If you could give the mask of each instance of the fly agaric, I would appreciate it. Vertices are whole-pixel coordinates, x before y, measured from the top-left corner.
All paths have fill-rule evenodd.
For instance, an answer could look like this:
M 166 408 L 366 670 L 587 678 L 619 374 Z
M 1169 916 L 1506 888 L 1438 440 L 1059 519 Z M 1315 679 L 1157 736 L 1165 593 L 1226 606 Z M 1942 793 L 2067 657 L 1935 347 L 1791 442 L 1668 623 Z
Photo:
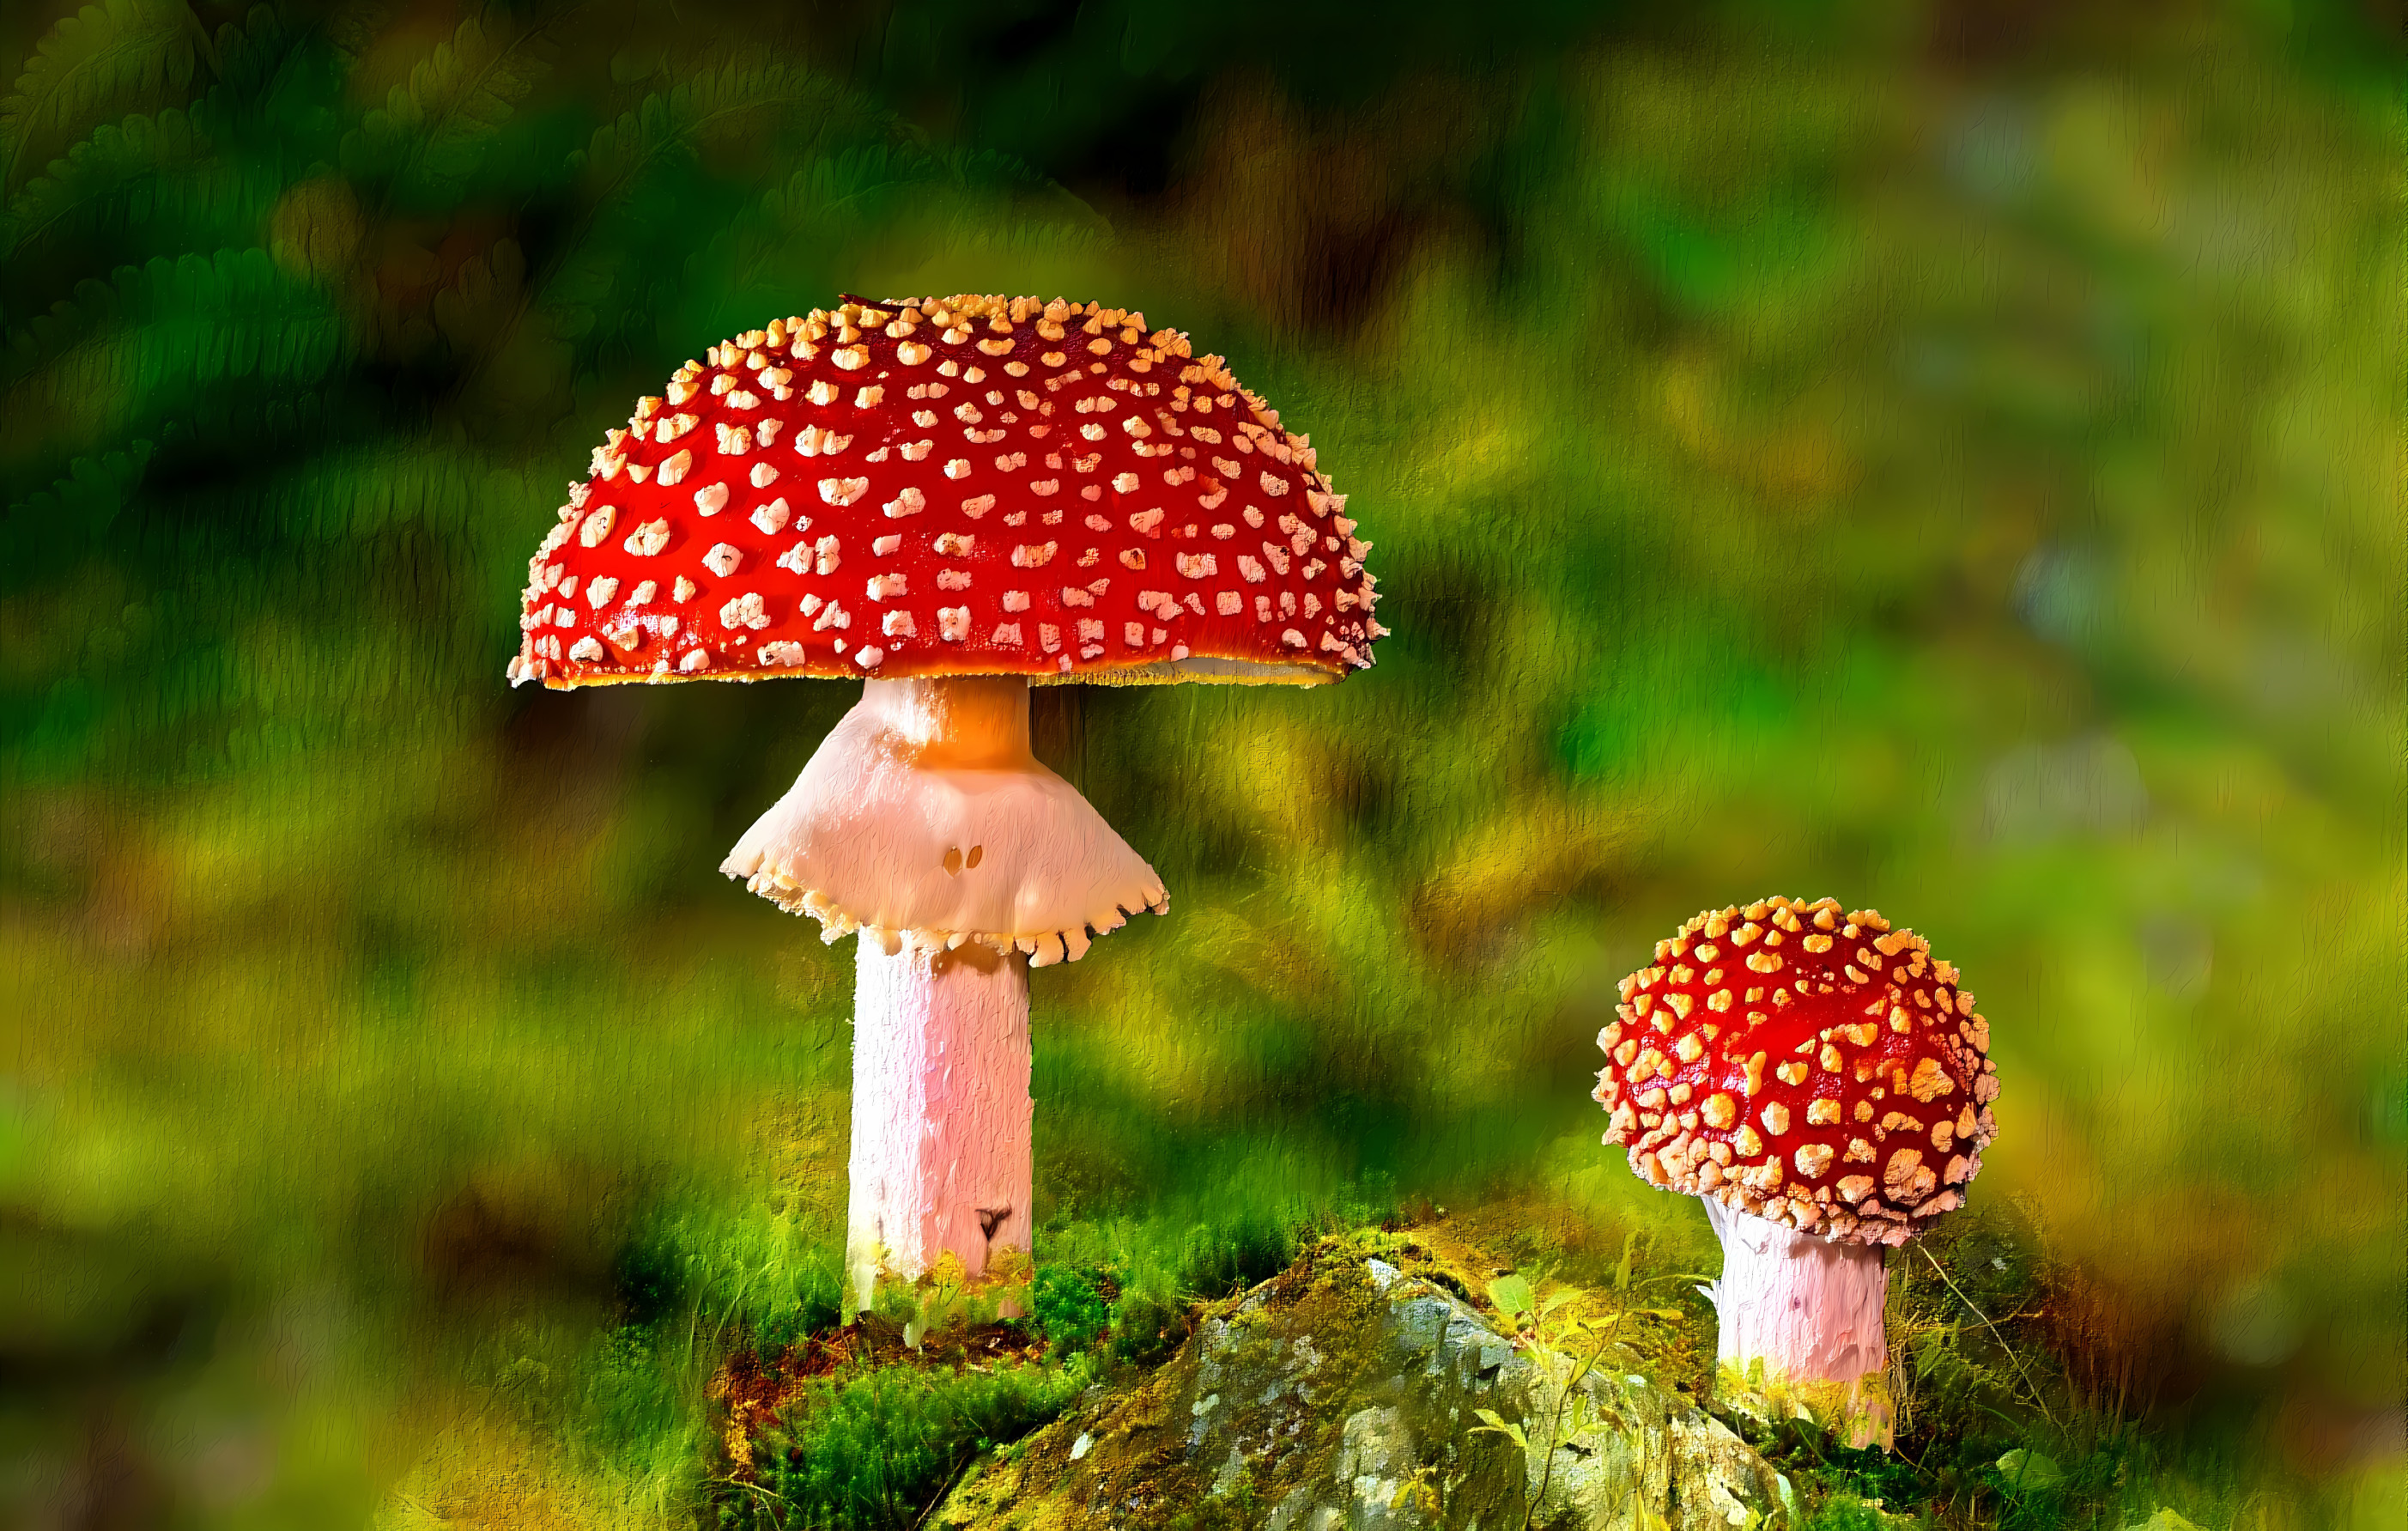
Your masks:
M 1959 1206 L 1994 1132 L 1995 1066 L 1987 1057 L 1988 1029 L 1951 963 L 1931 960 L 1927 940 L 1868 911 L 1846 913 L 1830 898 L 1809 903 L 1779 898 L 1698 915 L 1656 947 L 1654 963 L 1622 980 L 1617 1016 L 1597 1039 L 1611 1060 L 1593 1095 L 1611 1113 L 1606 1143 L 1627 1146 L 1632 1170 L 1656 1186 L 1700 1196 L 1726 1254 L 1723 1277 L 1706 1292 L 1719 1311 L 1718 1364 L 1742 1383 L 1760 1362 L 1764 1385 L 1832 1421 L 1851 1445 L 1890 1444 L 1892 1424 L 1884 1388 L 1885 1249 L 1914 1238 L 1936 1216 Z
M 874 304 L 853 298 L 716 344 L 609 434 L 530 566 L 511 681 L 551 686 L 804 676 L 863 679 L 865 690 L 783 796 L 739 841 L 722 869 L 788 911 L 815 917 L 827 942 L 858 931 L 848 1264 L 854 1308 L 868 1306 L 881 1269 L 915 1280 L 950 1251 L 975 1277 L 998 1254 L 1030 1249 L 1031 1183 L 1027 968 L 1076 959 L 1137 910 L 1166 911 L 1163 883 L 1075 789 L 1029 753 L 1027 686 L 1060 682 L 1327 684 L 1371 663 L 1376 598 L 1362 542 L 1309 442 L 1182 334 L 1097 304 L 957 295 Z

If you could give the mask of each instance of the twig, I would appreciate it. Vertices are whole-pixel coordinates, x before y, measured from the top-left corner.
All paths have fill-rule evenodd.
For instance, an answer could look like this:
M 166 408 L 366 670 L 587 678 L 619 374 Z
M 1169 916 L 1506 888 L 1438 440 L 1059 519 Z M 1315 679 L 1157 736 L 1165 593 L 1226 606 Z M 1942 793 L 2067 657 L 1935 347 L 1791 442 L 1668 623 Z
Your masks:
M 1918 1248 L 1948 1288 L 1993 1334 L 2052 1428 L 2059 1428 L 2041 1392 L 2033 1382 L 2013 1346 L 1994 1322 L 1963 1293 L 1928 1249 L 1917 1244 Z
M 731 1475 L 710 1479 L 711 1483 L 747 1489 L 774 1503 L 779 1499 L 778 1495 L 758 1484 Z
M 926 1525 L 929 1518 L 943 1504 L 969 1468 L 975 1465 L 983 1453 L 972 1451 L 953 1471 L 937 1495 L 933 1497 L 913 1524 L 913 1531 Z

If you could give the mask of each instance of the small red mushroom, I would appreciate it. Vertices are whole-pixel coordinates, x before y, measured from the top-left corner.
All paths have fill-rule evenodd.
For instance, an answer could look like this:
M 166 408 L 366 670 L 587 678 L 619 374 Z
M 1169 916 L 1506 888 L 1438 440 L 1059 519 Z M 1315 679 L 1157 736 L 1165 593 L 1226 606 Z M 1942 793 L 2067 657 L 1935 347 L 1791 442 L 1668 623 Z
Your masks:
M 1892 1421 L 1884 1390 L 1885 1248 L 1903 1244 L 1961 1202 L 1994 1133 L 1995 1066 L 1987 1057 L 1988 1029 L 1951 964 L 1930 959 L 1927 941 L 1869 911 L 1846 913 L 1830 898 L 1809 903 L 1776 898 L 1698 915 L 1656 948 L 1656 962 L 1622 980 L 1617 1016 L 1598 1036 L 1610 1061 L 1593 1095 L 1611 1114 L 1605 1142 L 1627 1147 L 1633 1170 L 1655 1185 L 1700 1196 L 1727 1255 L 1724 1275 L 1708 1292 L 1720 1312 L 1719 1364 L 1743 1379 L 1759 1361 L 1766 1378 L 1833 1420 L 1851 1444 L 1890 1444 Z
M 735 337 L 682 368 L 606 440 L 531 564 L 511 680 L 552 686 L 807 676 L 863 679 L 864 697 L 817 750 L 791 790 L 741 838 L 723 868 L 782 907 L 817 917 L 828 941 L 859 931 L 850 1260 L 855 1306 L 867 1306 L 881 1268 L 915 1279 L 950 1250 L 975 1275 L 994 1253 L 1029 1249 L 1030 1185 L 1026 968 L 1076 958 L 1136 910 L 1166 910 L 1163 884 L 1070 786 L 1028 752 L 1027 686 L 1066 682 L 1327 684 L 1369 665 L 1380 628 L 1364 543 L 1305 438 L 1178 331 L 1147 329 L 1142 314 L 1056 300 L 957 296 L 870 303 L 855 298 Z

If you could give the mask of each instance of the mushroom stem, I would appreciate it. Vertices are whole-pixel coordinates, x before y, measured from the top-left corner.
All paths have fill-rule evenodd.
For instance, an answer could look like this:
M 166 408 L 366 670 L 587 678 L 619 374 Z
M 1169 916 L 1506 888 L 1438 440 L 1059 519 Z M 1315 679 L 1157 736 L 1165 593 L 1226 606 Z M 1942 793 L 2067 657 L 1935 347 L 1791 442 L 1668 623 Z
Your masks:
M 857 939 L 853 1087 L 847 1260 L 853 1311 L 870 1307 L 882 1271 L 916 1282 L 950 1252 L 971 1278 L 984 1273 L 992 1255 L 1030 1249 L 1032 1100 L 1026 955 L 973 941 L 948 946 L 914 933 L 869 929 Z M 1043 772 L 1029 750 L 1028 685 L 1019 676 L 868 680 L 854 712 L 899 770 L 1019 776 Z M 941 871 L 958 876 L 965 859 L 957 850 Z
M 963 676 L 866 681 L 857 711 L 873 719 L 893 741 L 897 758 L 922 769 L 1038 770 L 1030 746 L 1028 686 L 1025 677 L 1014 675 Z
M 905 942 L 891 955 L 869 932 L 857 942 L 850 1200 L 847 1259 L 853 1312 L 870 1306 L 882 1268 L 914 1281 L 950 1252 L 971 1277 L 982 1274 L 995 1254 L 1030 1249 L 1032 1100 L 1026 957 L 972 943 L 946 951 Z
M 1702 1290 L 1717 1309 L 1719 1389 L 1727 1394 L 1753 1395 L 1785 1414 L 1801 1409 L 1832 1429 L 1848 1446 L 1891 1446 L 1892 1412 L 1885 1381 L 1886 1351 L 1884 1312 L 1887 1285 L 1883 1246 L 1816 1238 L 1707 1198 L 1704 1206 L 1726 1255 L 1722 1278 Z
M 854 1312 L 870 1306 L 882 1271 L 914 1283 L 952 1254 L 968 1277 L 989 1274 L 994 1256 L 1030 1249 L 1031 1119 L 1028 970 L 1084 955 L 1095 933 L 1118 928 L 1132 911 L 1168 906 L 1160 880 L 1068 783 L 1030 753 L 1028 681 L 1016 675 L 868 679 L 861 699 L 823 742 L 791 789 L 739 839 L 722 869 L 786 907 L 818 917 L 826 941 L 858 930 L 847 1299 Z

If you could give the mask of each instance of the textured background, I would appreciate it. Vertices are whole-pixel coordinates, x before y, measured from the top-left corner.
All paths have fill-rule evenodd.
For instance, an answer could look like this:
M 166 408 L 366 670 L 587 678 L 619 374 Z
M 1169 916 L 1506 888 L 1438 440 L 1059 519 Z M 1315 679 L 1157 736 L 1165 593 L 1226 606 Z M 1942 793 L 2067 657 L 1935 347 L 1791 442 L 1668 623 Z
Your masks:
M 7 796 L 0 850 L 0 1514 L 66 1525 L 348 1524 L 483 1471 L 521 1484 L 504 1524 L 675 1519 L 690 1441 L 595 1384 L 590 1337 L 631 1299 L 629 1251 L 671 1224 L 815 1261 L 840 1197 L 851 958 L 714 872 L 852 697 L 840 683 L 507 691 L 523 560 L 603 428 L 708 342 L 850 290 L 1093 296 L 1190 331 L 1309 433 L 1376 547 L 1391 638 L 1376 670 L 1334 689 L 1050 693 L 1039 746 L 1169 880 L 1175 906 L 1035 982 L 1039 1218 L 1237 1248 L 1332 1208 L 1517 1196 L 1560 1219 L 1703 1220 L 1629 1180 L 1585 1094 L 1613 981 L 1692 910 L 1776 891 L 1879 906 L 1961 965 L 1993 1024 L 2005 1096 L 1978 1199 L 2015 1207 L 2090 1295 L 2092 1337 L 2164 1408 L 2222 1410 L 2270 1457 L 2342 1483 L 2399 1452 L 2408 1085 L 2402 1045 L 2401 140 L 2397 6 L 1708 5 L 1664 17 L 1579 6 L 984 4 L 299 7 L 34 0 L 0 14 L 20 78 L 0 113 L 0 762 Z M 573 1451 L 544 1424 L 582 1387 L 589 1425 Z

